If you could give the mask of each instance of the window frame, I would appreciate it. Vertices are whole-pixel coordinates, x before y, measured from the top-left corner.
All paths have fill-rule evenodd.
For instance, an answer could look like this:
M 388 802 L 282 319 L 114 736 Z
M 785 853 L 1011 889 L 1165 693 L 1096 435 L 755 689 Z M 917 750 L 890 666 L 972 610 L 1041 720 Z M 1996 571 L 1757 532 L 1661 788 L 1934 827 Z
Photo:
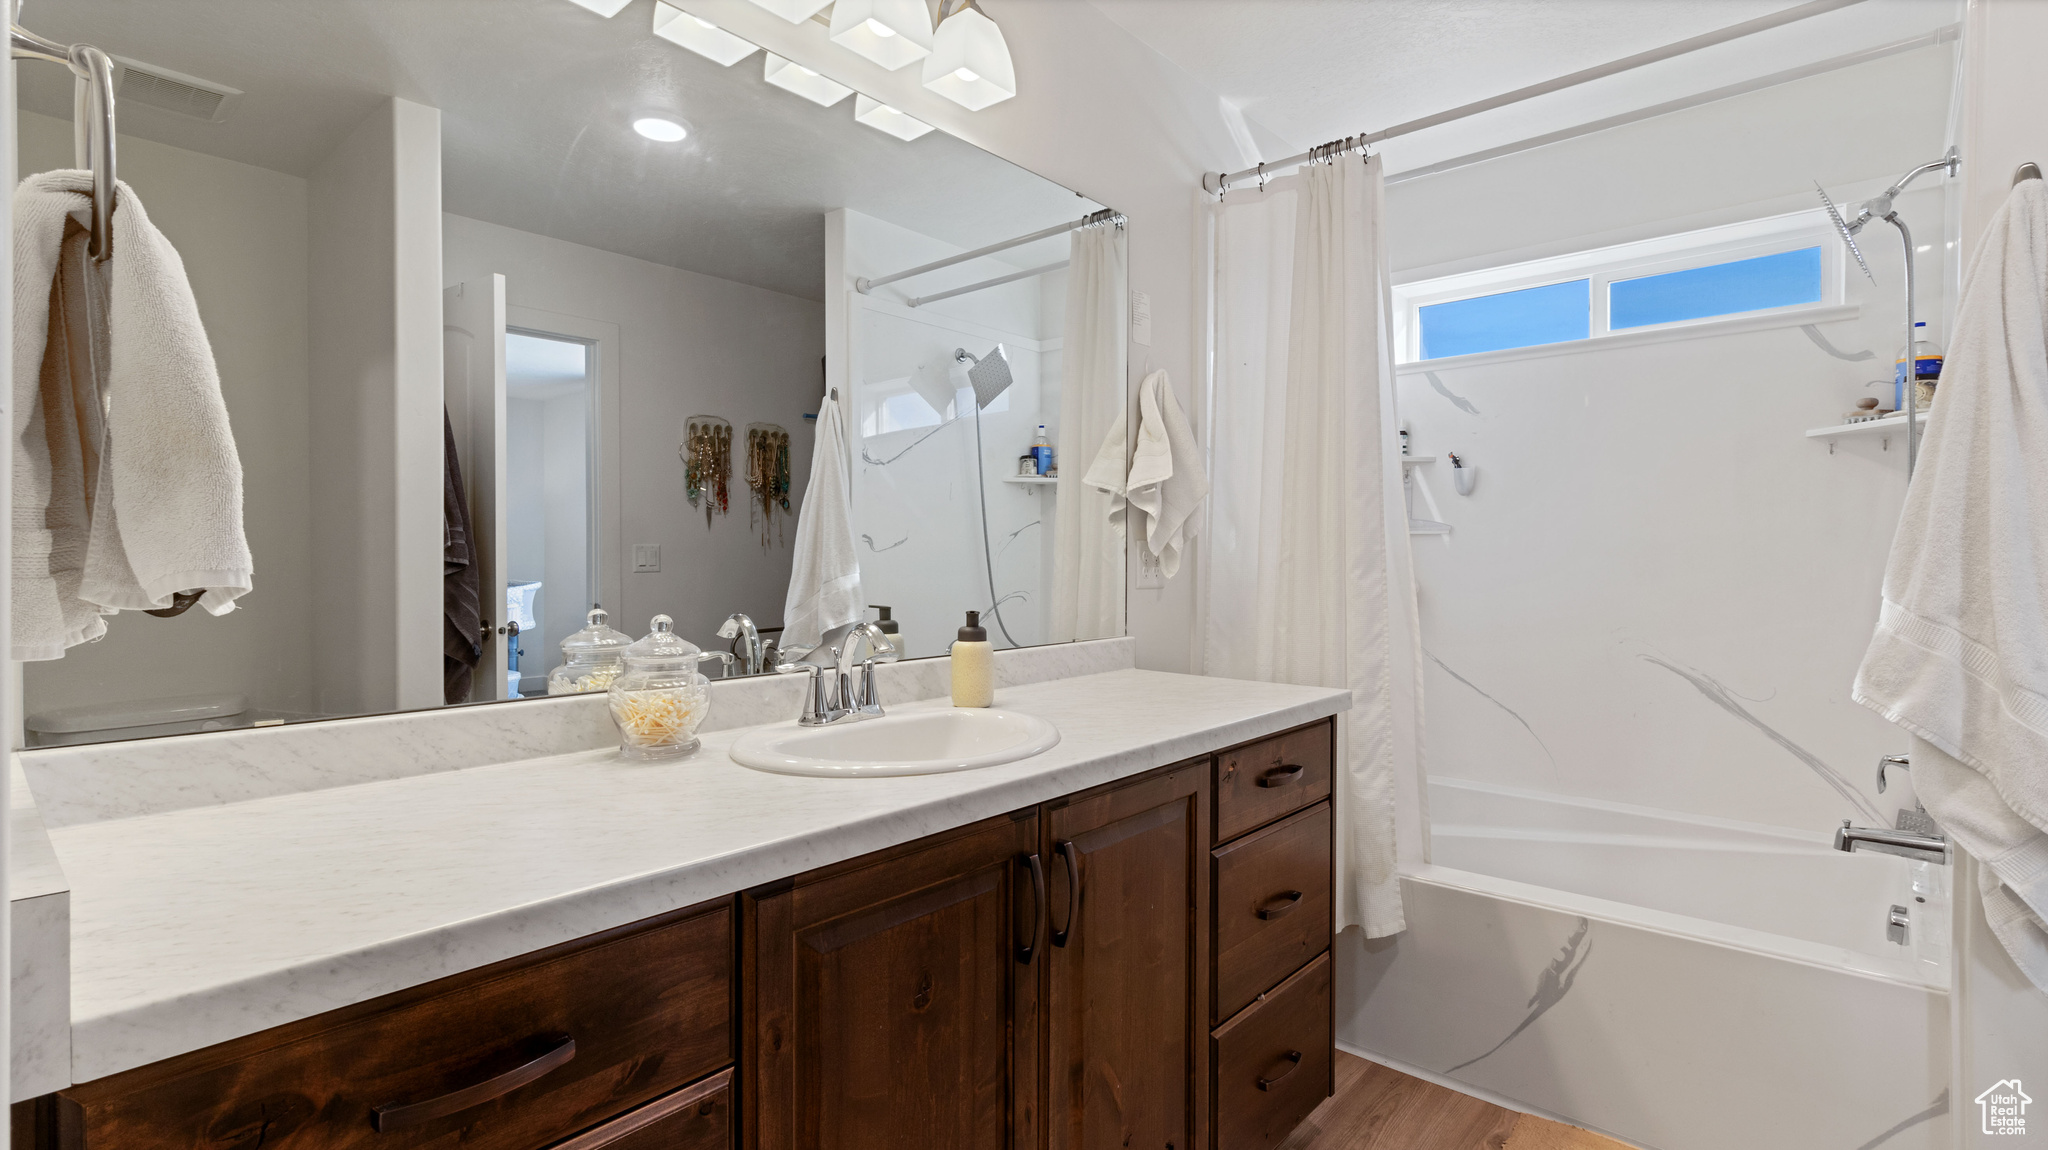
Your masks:
M 1564 255 L 1395 284 L 1392 289 L 1396 364 L 1404 367 L 1448 364 L 1475 358 L 1555 353 L 1560 348 L 1592 347 L 1617 338 L 1673 333 L 1682 337 L 1699 327 L 1773 316 L 1795 317 L 1840 308 L 1846 301 L 1846 251 L 1823 210 L 1811 210 L 1602 247 Z M 1618 329 L 1610 328 L 1610 287 L 1613 282 L 1813 248 L 1821 248 L 1821 298 L 1817 301 Z M 1583 340 L 1527 345 L 1432 359 L 1421 359 L 1421 307 L 1573 281 L 1588 280 L 1589 336 Z

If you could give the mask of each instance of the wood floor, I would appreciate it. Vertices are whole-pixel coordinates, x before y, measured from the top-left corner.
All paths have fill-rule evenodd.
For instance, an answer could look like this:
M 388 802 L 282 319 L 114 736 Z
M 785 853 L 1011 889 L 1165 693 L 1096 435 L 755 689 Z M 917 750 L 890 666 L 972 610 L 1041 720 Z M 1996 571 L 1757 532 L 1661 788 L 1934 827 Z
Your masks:
M 1623 1144 L 1584 1130 L 1508 1110 L 1339 1051 L 1337 1055 L 1336 1091 L 1282 1145 L 1280 1150 L 1628 1150 Z

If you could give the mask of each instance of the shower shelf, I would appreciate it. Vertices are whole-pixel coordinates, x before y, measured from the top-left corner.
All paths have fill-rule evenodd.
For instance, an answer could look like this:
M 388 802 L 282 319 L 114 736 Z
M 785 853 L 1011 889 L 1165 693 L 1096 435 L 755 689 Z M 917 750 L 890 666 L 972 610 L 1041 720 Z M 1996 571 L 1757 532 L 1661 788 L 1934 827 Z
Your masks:
M 1864 438 L 1887 436 L 1904 429 L 1907 416 L 1900 414 L 1879 419 L 1853 423 L 1847 423 L 1812 429 L 1805 432 L 1806 437 L 1818 439 Z M 1922 411 L 1917 418 L 1919 425 L 1924 428 L 1928 415 Z
M 1452 528 L 1450 524 L 1430 520 L 1411 518 L 1409 522 L 1409 534 L 1414 535 L 1445 535 L 1451 533 Z
M 1436 460 L 1438 456 L 1430 455 L 1405 455 L 1400 457 L 1401 461 L 1404 466 L 1414 464 L 1430 463 Z
M 1003 482 L 1028 487 L 1036 487 L 1057 485 L 1058 477 L 1042 476 L 1009 476 L 1003 478 Z

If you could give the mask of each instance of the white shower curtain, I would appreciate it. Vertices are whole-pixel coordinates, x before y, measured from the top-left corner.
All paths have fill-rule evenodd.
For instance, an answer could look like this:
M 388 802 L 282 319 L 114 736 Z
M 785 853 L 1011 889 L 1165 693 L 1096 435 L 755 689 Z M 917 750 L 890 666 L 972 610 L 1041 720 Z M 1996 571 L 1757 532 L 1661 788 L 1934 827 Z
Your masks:
M 1084 473 L 1126 408 L 1122 335 L 1126 325 L 1125 250 L 1122 227 L 1112 223 L 1079 228 L 1072 235 L 1063 345 L 1063 369 L 1056 449 L 1060 475 L 1056 490 L 1053 576 L 1049 592 L 1047 641 L 1053 642 L 1121 636 L 1125 630 L 1124 538 L 1109 519 L 1122 500 L 1083 482 Z
M 1350 688 L 1354 705 L 1340 726 L 1338 927 L 1359 926 L 1372 938 L 1403 930 L 1395 839 L 1397 793 L 1419 804 L 1420 652 L 1394 408 L 1381 160 L 1352 155 L 1215 204 L 1215 369 L 1210 419 L 1215 489 L 1200 582 L 1203 665 L 1208 674 Z

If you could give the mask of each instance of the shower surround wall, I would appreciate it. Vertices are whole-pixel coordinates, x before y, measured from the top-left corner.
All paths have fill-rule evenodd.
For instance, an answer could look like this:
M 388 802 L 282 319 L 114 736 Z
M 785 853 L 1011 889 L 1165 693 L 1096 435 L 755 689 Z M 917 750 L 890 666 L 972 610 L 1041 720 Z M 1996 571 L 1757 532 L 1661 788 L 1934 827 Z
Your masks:
M 1066 272 L 1062 271 L 912 308 L 906 299 L 1067 258 L 1065 236 L 860 294 L 850 287 L 855 276 L 879 277 L 966 250 L 854 210 L 840 210 L 827 216 L 828 300 L 837 297 L 844 309 L 843 361 L 830 372 L 842 387 L 852 444 L 855 533 L 866 601 L 892 606 L 908 655 L 942 655 L 953 640 L 967 610 L 987 610 L 993 598 L 1003 598 L 1000 617 L 983 620 L 998 647 L 1043 642 L 1044 589 L 1050 573 L 1054 489 L 1010 482 L 1039 422 L 1057 442 Z M 1013 384 L 981 413 L 981 454 L 996 594 L 990 595 L 975 458 L 976 433 L 972 393 L 956 393 L 951 369 L 956 348 L 983 356 L 1001 343 L 1013 373 Z
M 1710 323 L 1688 331 L 1405 364 L 1396 377 L 1416 463 L 1414 514 L 1451 523 L 1449 535 L 1416 538 L 1433 837 L 1403 883 L 1410 930 L 1391 939 L 1339 947 L 1337 1025 L 1341 1044 L 1664 1150 L 1859 1148 L 1933 1150 L 1948 1145 L 1947 867 L 1915 874 L 1828 846 L 1839 821 L 1887 825 L 1912 799 L 1908 776 L 1876 793 L 1876 758 L 1908 749 L 1900 732 L 1847 697 L 1875 619 L 1882 570 L 1905 488 L 1904 439 L 1809 440 L 1866 395 L 1887 400 L 1903 317 L 1902 255 L 1896 234 L 1882 224 L 1863 235 L 1875 284 L 1847 265 L 1844 304 L 1811 314 Z M 1861 200 L 1945 149 L 1954 48 L 1943 44 L 1407 183 L 1389 190 L 1390 243 L 1396 285 L 1817 208 L 1816 179 L 1841 201 Z M 1919 241 L 1920 316 L 1943 342 L 1952 275 L 1952 186 L 1934 180 L 1898 202 Z M 1888 942 L 1882 930 L 1893 905 L 1909 912 L 1911 945 Z M 1455 494 L 1447 453 L 1478 469 L 1471 496 Z M 1505 187 L 1517 189 L 1516 211 L 1491 211 Z M 1855 107 L 1853 122 L 1817 112 Z

